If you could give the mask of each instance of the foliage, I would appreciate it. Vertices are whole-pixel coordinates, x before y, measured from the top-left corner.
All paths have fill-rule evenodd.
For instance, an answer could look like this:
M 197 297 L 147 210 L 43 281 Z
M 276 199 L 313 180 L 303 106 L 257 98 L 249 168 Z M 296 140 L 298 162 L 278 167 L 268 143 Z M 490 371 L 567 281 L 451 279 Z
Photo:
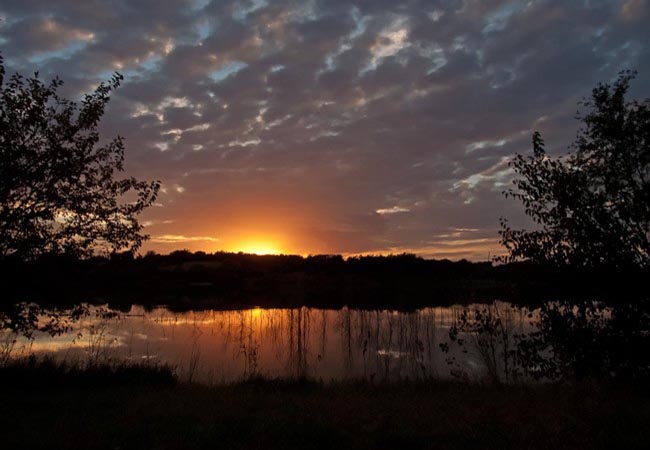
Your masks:
M 516 309 L 512 306 L 494 304 L 467 308 L 462 311 L 450 328 L 448 334 L 450 343 L 444 342 L 439 344 L 440 348 L 447 356 L 446 361 L 452 368 L 452 375 L 462 377 L 466 376 L 459 370 L 457 358 L 451 355 L 451 345 L 455 345 L 462 349 L 462 353 L 467 354 L 470 348 L 477 351 L 479 359 L 484 365 L 488 379 L 492 382 L 510 382 L 516 380 L 518 374 L 516 360 L 515 340 L 518 335 L 514 333 L 513 318 Z
M 82 317 L 88 315 L 88 307 L 80 305 L 68 310 L 58 309 L 51 309 L 46 312 L 39 305 L 23 303 L 5 305 L 0 311 L 0 367 L 4 367 L 11 359 L 20 335 L 32 340 L 36 332 L 46 333 L 53 337 L 62 334 L 71 329 L 71 325 Z
M 535 378 L 572 380 L 613 378 L 647 378 L 650 374 L 650 357 L 647 350 L 650 345 L 650 308 L 644 304 L 622 304 L 615 307 L 608 307 L 602 302 L 582 302 L 575 304 L 566 301 L 546 303 L 539 311 L 539 316 L 535 323 L 536 331 L 517 336 L 517 359 L 523 371 Z
M 77 321 L 81 318 L 89 314 L 89 308 L 85 305 L 78 305 L 71 309 L 45 309 L 35 304 L 21 303 L 8 305 L 0 311 L 0 330 L 6 330 L 17 335 L 22 335 L 31 339 L 36 331 L 47 333 L 51 336 L 59 335 L 70 330 L 73 323 Z
M 91 307 L 87 304 L 77 304 L 70 308 L 62 307 L 45 307 L 32 303 L 21 302 L 3 305 L 0 311 L 0 367 L 6 366 L 15 356 L 17 345 L 21 336 L 25 338 L 31 343 L 35 337 L 36 333 L 45 333 L 52 337 L 61 335 L 72 330 L 74 325 L 84 318 L 93 316 L 98 323 L 90 326 L 77 334 L 77 339 L 83 338 L 83 333 L 87 333 L 89 361 L 97 364 L 106 346 L 104 340 L 103 328 L 106 321 L 119 317 L 118 313 L 104 307 Z
M 153 203 L 159 190 L 159 182 L 138 181 L 134 178 L 115 179 L 116 173 L 123 171 L 124 149 L 123 138 L 119 136 L 101 146 L 97 128 L 112 91 L 118 87 L 123 77 L 116 73 L 108 83 L 101 83 L 93 93 L 86 94 L 80 104 L 61 97 L 57 92 L 64 82 L 56 78 L 46 85 L 37 76 L 28 79 L 16 74 L 5 80 L 5 67 L 0 57 L 0 257 L 15 256 L 21 258 L 29 258 L 46 253 L 63 253 L 79 256 L 86 256 L 100 250 L 112 251 L 137 249 L 146 237 L 135 216 Z
M 643 379 L 650 376 L 650 357 L 646 349 L 650 346 L 650 309 L 645 302 L 609 306 L 599 301 L 581 301 L 560 300 L 546 303 L 536 310 L 527 310 L 532 330 L 514 330 L 512 318 L 513 308 L 499 308 L 496 304 L 464 309 L 449 329 L 449 342 L 440 343 L 441 350 L 448 355 L 447 362 L 453 369 L 457 362 L 451 351 L 451 346 L 455 345 L 464 353 L 474 350 L 485 367 L 488 378 L 494 382 L 514 382 L 525 378 L 550 381 L 578 381 L 586 379 Z M 456 370 L 453 374 L 464 375 Z
M 536 131 L 533 135 L 533 155 L 529 157 L 518 155 L 509 163 L 520 177 L 514 181 L 516 188 L 505 192 L 506 196 L 520 200 L 525 207 L 525 212 L 539 227 L 532 231 L 510 229 L 507 220 L 502 219 L 501 242 L 509 252 L 507 260 L 529 259 L 561 265 L 591 267 L 603 265 L 619 267 L 633 266 L 650 267 L 650 100 L 627 102 L 625 96 L 635 73 L 623 71 L 613 84 L 602 83 L 593 88 L 591 99 L 581 102 L 588 112 L 578 117 L 583 123 L 567 157 L 552 158 L 547 155 L 541 135 Z

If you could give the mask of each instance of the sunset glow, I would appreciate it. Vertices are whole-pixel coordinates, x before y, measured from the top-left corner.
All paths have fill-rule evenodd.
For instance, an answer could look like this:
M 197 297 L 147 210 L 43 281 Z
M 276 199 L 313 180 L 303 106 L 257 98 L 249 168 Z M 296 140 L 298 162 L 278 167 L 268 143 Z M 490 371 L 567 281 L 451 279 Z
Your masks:
M 257 241 L 252 241 L 248 242 L 244 242 L 237 244 L 229 250 L 239 252 L 259 255 L 280 254 L 285 253 L 278 246 L 274 244 L 269 242 Z

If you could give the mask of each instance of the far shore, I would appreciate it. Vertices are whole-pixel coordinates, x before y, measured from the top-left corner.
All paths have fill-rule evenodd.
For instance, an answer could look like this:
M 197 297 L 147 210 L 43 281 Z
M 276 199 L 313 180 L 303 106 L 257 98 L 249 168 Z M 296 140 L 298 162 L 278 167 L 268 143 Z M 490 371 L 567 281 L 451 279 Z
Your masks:
M 305 257 L 290 255 L 258 255 L 220 252 L 212 254 L 179 251 L 166 255 L 148 254 L 139 258 L 128 254 L 79 260 L 67 257 L 44 257 L 28 262 L 7 260 L 0 263 L 0 277 L 5 305 L 18 302 L 34 302 L 47 306 L 63 307 L 80 303 L 108 304 L 113 308 L 126 311 L 134 304 L 149 306 L 166 305 L 175 310 L 220 309 L 238 309 L 258 306 L 282 308 L 301 307 L 413 310 L 417 308 L 502 300 L 524 306 L 532 306 L 561 297 L 594 298 L 616 302 L 628 302 L 647 295 L 647 270 L 602 268 L 596 271 L 558 269 L 526 262 L 503 264 L 479 262 L 422 259 L 410 254 L 360 257 L 345 259 L 339 255 L 320 255 Z

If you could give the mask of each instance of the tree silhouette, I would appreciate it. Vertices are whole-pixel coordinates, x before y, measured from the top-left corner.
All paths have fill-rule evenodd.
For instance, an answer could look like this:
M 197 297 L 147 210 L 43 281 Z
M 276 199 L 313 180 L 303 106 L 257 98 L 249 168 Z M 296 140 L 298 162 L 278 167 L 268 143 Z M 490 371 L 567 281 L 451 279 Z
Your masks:
M 539 132 L 533 134 L 533 156 L 527 157 L 518 154 L 510 163 L 519 177 L 513 181 L 516 187 L 505 192 L 506 197 L 513 197 L 523 203 L 526 213 L 539 227 L 533 230 L 512 230 L 505 219 L 501 219 L 501 242 L 509 252 L 505 260 L 529 259 L 540 262 L 584 267 L 609 266 L 621 267 L 632 266 L 650 267 L 650 100 L 626 102 L 625 96 L 635 72 L 620 72 L 618 79 L 612 84 L 600 83 L 593 89 L 591 98 L 580 102 L 588 113 L 576 117 L 583 122 L 567 157 L 552 158 L 547 155 Z
M 123 171 L 124 151 L 123 138 L 119 136 L 105 144 L 99 145 L 98 123 L 103 114 L 111 92 L 119 86 L 123 78 L 117 72 L 108 83 L 101 83 L 93 93 L 86 94 L 80 104 L 60 97 L 56 90 L 64 83 L 57 77 L 47 85 L 40 81 L 37 73 L 31 78 L 25 78 L 18 74 L 12 76 L 5 82 L 4 62 L 0 56 L 0 257 L 14 256 L 28 258 L 47 253 L 63 253 L 79 256 L 84 256 L 100 251 L 136 250 L 146 238 L 136 216 L 154 201 L 159 189 L 159 182 L 138 181 L 134 178 L 115 179 L 117 172 Z

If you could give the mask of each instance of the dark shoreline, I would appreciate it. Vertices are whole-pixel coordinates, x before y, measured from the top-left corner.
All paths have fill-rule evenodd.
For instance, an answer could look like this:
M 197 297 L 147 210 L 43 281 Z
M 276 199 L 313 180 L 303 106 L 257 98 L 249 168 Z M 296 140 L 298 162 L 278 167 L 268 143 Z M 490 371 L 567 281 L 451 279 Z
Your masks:
M 0 260 L 0 280 L 4 305 L 27 301 L 49 306 L 62 307 L 83 302 L 100 304 L 107 303 L 114 309 L 125 311 L 134 303 L 150 307 L 163 304 L 173 310 L 206 309 L 237 309 L 257 306 L 286 308 L 303 306 L 326 308 L 383 309 L 412 310 L 424 307 L 504 300 L 522 306 L 534 306 L 551 299 L 566 297 L 631 302 L 650 296 L 645 280 L 650 279 L 650 273 L 637 269 L 603 268 L 596 270 L 570 269 L 555 269 L 526 262 L 498 265 L 486 262 L 427 260 L 411 255 L 374 256 L 344 259 L 336 254 L 305 257 L 288 255 L 264 256 L 231 253 L 175 252 L 169 255 L 150 255 L 134 258 L 129 255 L 81 260 L 64 257 L 45 257 L 31 262 Z

